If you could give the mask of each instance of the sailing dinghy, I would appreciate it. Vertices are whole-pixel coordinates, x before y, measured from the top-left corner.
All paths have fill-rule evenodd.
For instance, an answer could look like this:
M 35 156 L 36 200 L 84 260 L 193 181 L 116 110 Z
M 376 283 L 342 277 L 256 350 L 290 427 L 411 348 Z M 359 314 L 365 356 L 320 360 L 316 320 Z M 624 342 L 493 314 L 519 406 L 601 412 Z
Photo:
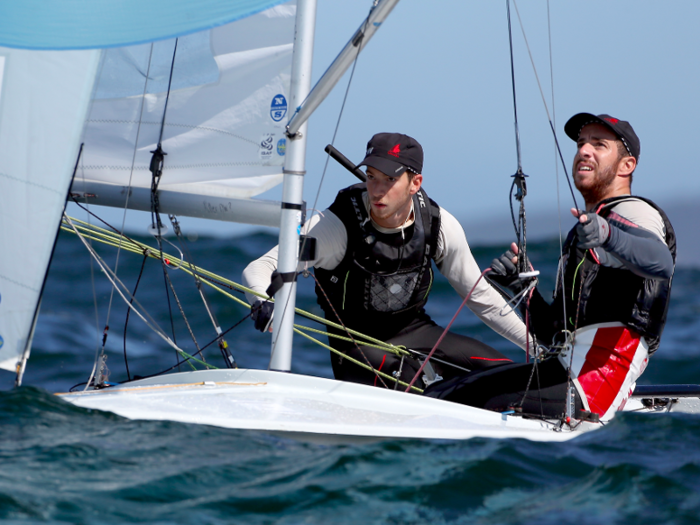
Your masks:
M 153 212 L 153 234 L 160 240 L 165 229 L 159 213 L 280 227 L 279 273 L 296 272 L 304 206 L 302 188 L 305 165 L 306 121 L 386 18 L 398 0 L 380 0 L 312 91 L 310 81 L 316 0 L 212 0 L 197 4 L 196 17 L 185 2 L 168 2 L 165 16 L 149 27 L 135 26 L 115 12 L 104 16 L 101 4 L 85 7 L 95 23 L 94 32 L 41 30 L 52 18 L 50 7 L 32 32 L 6 31 L 0 54 L 0 242 L 6 253 L 0 260 L 0 368 L 14 372 L 19 386 L 29 354 L 45 278 L 67 196 L 85 203 Z M 402 392 L 290 373 L 296 282 L 285 282 L 275 296 L 276 304 L 285 305 L 275 316 L 270 370 L 223 369 L 173 373 L 111 386 L 95 377 L 87 390 L 59 395 L 66 401 L 82 407 L 110 411 L 131 419 L 166 420 L 269 432 L 322 441 L 407 438 L 413 439 L 524 438 L 539 441 L 564 441 L 601 424 L 579 420 L 570 424 L 525 417 L 515 412 L 497 413 Z M 700 411 L 698 387 L 642 388 L 625 409 L 647 412 Z M 15 28 L 26 28 L 35 15 L 17 5 L 3 18 Z M 283 202 L 260 201 L 253 198 L 283 180 Z M 108 268 L 102 267 L 124 300 L 141 309 Z M 159 12 L 161 1 L 150 1 L 137 8 Z M 28 236 L 15 224 L 32 224 L 32 234 Z M 161 329 L 164 344 L 177 347 Z M 80 230 L 67 218 L 65 225 Z M 64 19 L 60 9 L 53 16 Z

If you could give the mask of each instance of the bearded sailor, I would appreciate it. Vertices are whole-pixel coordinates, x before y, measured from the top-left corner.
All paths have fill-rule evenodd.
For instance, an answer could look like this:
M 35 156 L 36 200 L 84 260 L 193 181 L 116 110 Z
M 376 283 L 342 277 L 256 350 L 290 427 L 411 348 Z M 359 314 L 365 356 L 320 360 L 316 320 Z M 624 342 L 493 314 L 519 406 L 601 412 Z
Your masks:
M 434 279 L 432 264 L 444 275 L 458 294 L 463 298 L 474 288 L 466 304 L 481 320 L 499 334 L 522 348 L 526 348 L 526 329 L 520 317 L 507 306 L 501 295 L 484 280 L 479 280 L 481 272 L 470 250 L 463 229 L 455 217 L 431 200 L 423 188 L 423 148 L 414 138 L 399 133 L 378 133 L 368 142 L 365 159 L 358 165 L 366 167 L 367 181 L 341 190 L 330 207 L 310 220 L 309 236 L 316 238 L 316 252 L 309 264 L 315 268 L 317 299 L 329 321 L 385 342 L 410 349 L 413 357 L 400 357 L 371 346 L 356 345 L 344 330 L 329 327 L 328 332 L 351 340 L 329 337 L 330 345 L 342 354 L 331 354 L 332 368 L 336 379 L 392 388 L 396 385 L 380 380 L 375 372 L 358 367 L 344 356 L 372 364 L 372 368 L 406 382 L 411 381 L 421 366 L 422 357 L 428 354 L 445 331 L 430 319 L 424 308 Z M 447 332 L 430 361 L 437 376 L 448 378 L 466 370 L 477 370 L 510 363 L 509 359 L 493 348 L 471 337 Z M 243 283 L 264 297 L 277 267 L 276 247 L 243 270 Z M 249 293 L 256 327 L 262 331 L 269 329 L 273 308 L 271 303 Z
M 631 194 L 632 178 L 640 157 L 640 140 L 629 122 L 604 114 L 579 113 L 565 124 L 565 133 L 578 144 L 573 163 L 573 180 L 585 201 L 586 210 L 571 209 L 576 221 L 564 244 L 553 302 L 548 304 L 535 288 L 528 306 L 530 325 L 539 342 L 551 350 L 541 356 L 541 362 L 527 365 L 509 365 L 489 373 L 477 373 L 436 386 L 428 395 L 499 411 L 517 407 L 525 412 L 551 417 L 582 414 L 590 420 L 608 420 L 623 407 L 634 390 L 636 382 L 647 366 L 649 356 L 657 350 L 667 314 L 676 256 L 676 242 L 673 227 L 662 209 L 651 200 Z M 511 249 L 492 262 L 490 279 L 515 293 L 520 293 L 528 282 L 520 280 L 516 267 L 518 248 L 513 244 Z

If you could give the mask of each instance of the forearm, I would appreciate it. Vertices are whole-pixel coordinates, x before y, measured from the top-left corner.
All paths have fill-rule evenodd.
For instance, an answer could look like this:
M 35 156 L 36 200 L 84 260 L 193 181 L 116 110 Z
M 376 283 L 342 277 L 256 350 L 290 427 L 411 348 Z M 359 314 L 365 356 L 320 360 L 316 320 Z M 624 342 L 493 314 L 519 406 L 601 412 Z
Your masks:
M 244 270 L 242 276 L 242 284 L 260 294 L 266 297 L 266 291 L 270 284 L 272 273 L 277 269 L 278 245 L 261 257 L 251 262 Z M 262 298 L 247 292 L 246 291 L 246 298 L 251 305 Z
M 342 261 L 347 245 L 347 234 L 341 221 L 331 212 L 326 210 L 323 216 L 315 215 L 309 222 L 309 236 L 316 238 L 316 258 L 306 263 L 300 263 L 297 271 L 301 271 L 306 267 L 318 267 L 328 269 L 334 268 Z M 245 268 L 242 279 L 245 286 L 266 297 L 266 292 L 271 282 L 273 272 L 277 270 L 278 258 L 278 247 L 276 246 L 266 254 L 252 262 Z M 246 298 L 251 305 L 261 299 L 255 295 L 246 292 Z
M 526 347 L 525 325 L 520 318 L 506 302 L 502 296 L 483 278 L 479 281 L 482 271 L 477 264 L 469 247 L 462 228 L 455 218 L 441 209 L 442 216 L 441 235 L 438 245 L 439 256 L 436 261 L 439 270 L 448 280 L 457 293 L 464 298 L 474 288 L 467 305 L 484 323 L 500 335 L 522 348 Z
M 610 232 L 607 242 L 601 247 L 623 263 L 625 267 L 634 273 L 642 277 L 652 279 L 667 279 L 672 276 L 674 268 L 673 258 L 668 247 L 652 233 L 640 228 L 630 228 L 626 231 L 616 225 L 616 221 L 610 221 Z
M 467 304 L 471 311 L 483 322 L 498 334 L 507 339 L 524 350 L 528 346 L 533 347 L 533 340 L 527 345 L 525 324 L 515 311 L 511 305 L 507 304 L 504 298 L 486 281 L 482 280 L 474 291 Z

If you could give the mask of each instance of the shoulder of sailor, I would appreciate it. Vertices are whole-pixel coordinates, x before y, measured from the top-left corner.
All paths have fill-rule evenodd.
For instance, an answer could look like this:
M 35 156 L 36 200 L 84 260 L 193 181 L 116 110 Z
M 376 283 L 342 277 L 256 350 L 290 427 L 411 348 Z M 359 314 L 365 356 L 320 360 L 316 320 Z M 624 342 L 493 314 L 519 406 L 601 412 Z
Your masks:
M 607 220 L 616 222 L 616 225 L 624 229 L 629 228 L 641 228 L 653 234 L 665 243 L 666 234 L 666 230 L 662 216 L 655 208 L 646 202 L 637 198 L 631 197 L 613 204 L 609 209 L 607 216 Z
M 330 270 L 336 267 L 344 257 L 347 247 L 347 231 L 341 219 L 328 208 L 322 212 L 318 213 L 311 217 L 302 231 L 311 237 L 316 238 L 316 257 L 313 262 L 313 266 Z
M 458 220 L 448 211 L 440 206 L 439 211 L 440 222 L 439 235 L 437 241 L 437 246 L 434 258 L 437 264 L 446 257 L 461 252 L 465 249 L 469 250 L 464 230 Z

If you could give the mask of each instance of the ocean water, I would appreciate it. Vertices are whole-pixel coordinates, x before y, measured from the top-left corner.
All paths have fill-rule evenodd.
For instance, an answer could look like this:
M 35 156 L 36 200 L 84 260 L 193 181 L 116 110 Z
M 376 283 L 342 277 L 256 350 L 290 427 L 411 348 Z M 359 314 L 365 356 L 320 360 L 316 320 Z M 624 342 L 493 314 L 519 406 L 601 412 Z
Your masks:
M 654 416 L 623 414 L 603 429 L 560 444 L 531 443 L 525 440 L 413 441 L 391 440 L 359 445 L 318 445 L 257 433 L 167 422 L 130 421 L 115 415 L 73 407 L 53 395 L 87 380 L 108 318 L 107 353 L 112 382 L 126 381 L 125 346 L 130 376 L 150 374 L 173 366 L 176 355 L 133 314 L 124 337 L 126 306 L 117 295 L 110 301 L 110 284 L 93 265 L 78 238 L 62 232 L 49 275 L 24 387 L 12 390 L 10 374 L 0 376 L 0 519 L 4 523 L 93 523 L 410 524 L 525 523 L 550 524 L 700 523 L 700 417 L 681 414 Z M 662 344 L 639 383 L 700 383 L 700 268 L 682 267 L 677 270 L 668 322 Z M 192 238 L 188 244 L 194 263 L 237 281 L 246 262 L 275 245 L 271 235 L 259 234 L 234 239 Z M 168 333 L 174 328 L 178 344 L 191 351 L 193 343 L 173 296 L 166 296 L 162 272 L 157 262 L 148 260 L 136 296 Z M 267 368 L 270 335 L 257 333 L 248 319 L 226 336 L 239 367 Z M 176 271 L 171 273 L 179 300 L 200 346 L 214 339 L 214 331 L 191 277 Z M 327 351 L 298 338 L 295 348 L 293 371 L 332 377 Z M 518 360 L 523 353 L 502 340 L 468 312 L 461 314 L 454 329 L 480 339 Z M 437 279 L 427 311 L 444 326 L 461 302 L 444 280 Z M 530 260 L 543 272 L 542 287 L 551 289 L 559 243 L 555 240 L 529 245 Z M 206 293 L 224 330 L 247 316 L 247 310 L 215 292 Z M 121 253 L 118 272 L 124 283 L 133 290 L 141 265 L 141 256 Z M 300 307 L 317 312 L 311 280 L 300 281 Z M 472 246 L 482 268 L 504 247 Z M 205 355 L 209 363 L 223 365 L 214 344 Z M 99 247 L 101 255 L 114 266 L 117 251 Z

